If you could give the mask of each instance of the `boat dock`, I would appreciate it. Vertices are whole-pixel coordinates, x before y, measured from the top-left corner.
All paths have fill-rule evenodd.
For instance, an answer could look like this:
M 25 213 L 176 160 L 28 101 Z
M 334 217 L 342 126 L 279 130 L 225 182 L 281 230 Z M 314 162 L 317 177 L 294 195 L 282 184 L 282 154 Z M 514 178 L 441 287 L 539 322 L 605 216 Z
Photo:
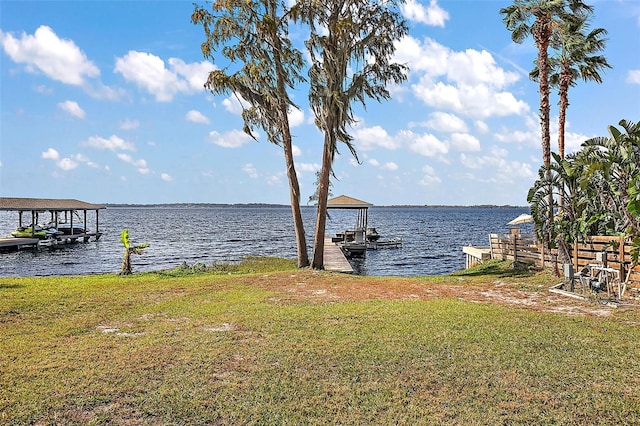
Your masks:
M 333 242 L 331 238 L 325 238 L 324 243 L 324 269 L 331 272 L 354 273 L 353 268 L 345 256 L 340 247 Z
M 7 250 L 26 248 L 35 248 L 45 246 L 54 246 L 73 243 L 80 241 L 88 242 L 91 236 L 97 241 L 102 234 L 99 229 L 99 211 L 106 207 L 72 199 L 45 199 L 0 197 L 0 211 L 15 211 L 18 215 L 18 225 L 14 237 L 0 238 L 0 249 Z M 95 230 L 88 230 L 88 213 L 93 211 Z M 39 224 L 42 215 L 49 222 L 43 226 Z M 82 216 L 78 213 L 82 211 Z
M 0 249 L 20 249 L 24 247 L 36 247 L 40 240 L 36 238 L 15 238 L 11 237 L 9 238 L 0 238 Z

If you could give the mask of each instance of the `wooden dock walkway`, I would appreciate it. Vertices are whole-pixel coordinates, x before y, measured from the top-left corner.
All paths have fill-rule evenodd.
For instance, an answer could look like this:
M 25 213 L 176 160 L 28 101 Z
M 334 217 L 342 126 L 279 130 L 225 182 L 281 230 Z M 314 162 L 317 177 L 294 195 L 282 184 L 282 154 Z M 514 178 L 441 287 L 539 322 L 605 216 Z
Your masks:
M 0 238 L 0 249 L 19 249 L 23 247 L 35 247 L 39 244 L 39 239 L 35 238 L 20 238 L 9 237 L 5 238 Z
M 324 269 L 328 271 L 346 273 L 354 273 L 353 268 L 343 253 L 339 246 L 332 242 L 331 238 L 325 238 L 324 243 Z

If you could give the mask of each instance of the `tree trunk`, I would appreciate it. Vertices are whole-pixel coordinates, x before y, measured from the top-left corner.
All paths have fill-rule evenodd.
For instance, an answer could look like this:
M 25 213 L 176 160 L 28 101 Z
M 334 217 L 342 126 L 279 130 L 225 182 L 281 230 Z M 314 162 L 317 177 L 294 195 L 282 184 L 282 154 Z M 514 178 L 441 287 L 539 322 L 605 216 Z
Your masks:
M 554 217 L 553 200 L 553 193 L 551 181 L 551 171 L 549 167 L 551 161 L 550 138 L 550 112 L 549 93 L 550 95 L 549 80 L 548 45 L 551 35 L 550 22 L 543 20 L 537 23 L 537 31 L 533 34 L 538 48 L 539 83 L 540 101 L 541 144 L 543 157 L 543 163 L 546 167 L 545 177 L 549 183 L 549 188 L 547 200 L 549 213 L 549 223 L 548 230 L 552 229 Z M 547 246 L 550 247 L 552 236 L 550 230 L 545 236 Z
M 290 194 L 291 206 L 294 223 L 296 238 L 298 262 L 298 268 L 309 267 L 309 261 L 306 243 L 306 239 L 300 203 L 300 193 L 299 184 L 294 166 L 293 153 L 291 141 L 291 137 L 287 130 L 287 134 L 283 139 L 284 150 L 287 170 L 287 175 L 289 179 Z
M 569 105 L 568 98 L 568 92 L 571 75 L 563 68 L 560 78 L 559 97 L 560 97 L 559 106 L 559 120 L 558 149 L 558 153 L 561 159 L 565 159 L 565 134 L 566 112 Z M 561 193 L 558 197 L 558 205 L 560 210 L 563 210 L 564 201 Z
M 324 269 L 324 243 L 327 212 L 327 206 L 329 187 L 329 182 L 333 159 L 333 153 L 331 148 L 333 145 L 330 140 L 330 134 L 326 132 L 323 154 L 322 166 L 319 185 L 318 196 L 318 201 L 315 232 L 314 245 L 314 249 L 312 265 L 313 269 Z
M 302 216 L 300 202 L 300 191 L 298 179 L 295 169 L 293 152 L 292 147 L 292 140 L 288 118 L 288 105 L 284 100 L 288 98 L 285 81 L 285 71 L 282 66 L 282 60 L 280 55 L 281 45 L 277 34 L 273 34 L 273 42 L 276 48 L 274 50 L 274 59 L 277 78 L 278 102 L 283 146 L 290 192 L 290 199 L 296 237 L 298 265 L 298 269 L 309 266 L 309 261 L 306 243 L 306 238 Z
M 540 106 L 541 138 L 542 137 L 541 143 L 543 154 L 543 164 L 547 166 L 551 163 L 550 136 L 550 111 L 549 94 L 550 90 L 549 85 L 549 71 L 547 47 L 548 45 L 548 39 L 546 42 L 542 41 L 538 43 L 539 49 L 538 60 L 540 73 L 539 78 Z
M 123 275 L 128 275 L 132 273 L 131 263 L 130 259 L 131 257 L 131 253 L 129 249 L 127 247 L 123 256 L 123 261 L 120 274 Z

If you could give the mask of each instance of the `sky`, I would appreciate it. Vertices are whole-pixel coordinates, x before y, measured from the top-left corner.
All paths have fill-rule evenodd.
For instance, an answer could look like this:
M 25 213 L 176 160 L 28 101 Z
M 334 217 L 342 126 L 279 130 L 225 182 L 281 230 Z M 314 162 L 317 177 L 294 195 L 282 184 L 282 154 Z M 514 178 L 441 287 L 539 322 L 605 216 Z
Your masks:
M 203 28 L 190 22 L 194 1 L 0 1 L 0 197 L 71 198 L 94 203 L 152 204 L 157 203 L 291 203 L 282 148 L 267 141 L 262 131 L 255 141 L 242 132 L 241 105 L 234 95 L 214 96 L 203 88 L 209 71 L 227 65 L 223 58 L 205 59 L 199 46 L 205 39 Z M 410 67 L 406 83 L 390 87 L 391 99 L 379 103 L 370 99 L 365 108 L 354 105 L 357 122 L 351 130 L 359 161 L 342 145 L 334 164 L 333 196 L 346 195 L 378 205 L 524 205 L 541 163 L 538 85 L 527 77 L 537 53 L 532 39 L 516 45 L 501 20 L 500 9 L 512 3 L 507 0 L 408 0 L 401 11 L 409 26 L 409 35 L 397 43 L 394 60 Z M 591 0 L 595 10 L 591 28 L 606 28 L 608 40 L 604 54 L 613 68 L 603 72 L 603 84 L 579 82 L 571 91 L 566 133 L 567 152 L 577 151 L 586 139 L 608 135 L 608 127 L 622 120 L 640 121 L 640 0 Z M 290 93 L 300 110 L 290 111 L 296 167 L 304 205 L 314 192 L 317 171 L 321 165 L 323 136 L 316 128 L 307 100 L 308 87 L 303 85 Z M 552 150 L 557 151 L 557 96 L 551 95 Z M 293 27 L 291 37 L 301 48 L 306 33 L 303 27 Z

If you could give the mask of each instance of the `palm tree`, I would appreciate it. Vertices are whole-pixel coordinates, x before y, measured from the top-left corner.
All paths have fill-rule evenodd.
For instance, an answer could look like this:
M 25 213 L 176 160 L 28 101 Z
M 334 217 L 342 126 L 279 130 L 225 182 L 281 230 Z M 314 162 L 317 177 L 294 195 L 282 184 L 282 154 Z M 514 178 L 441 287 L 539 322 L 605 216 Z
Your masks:
M 408 29 L 398 10 L 398 6 L 403 0 L 390 0 L 382 2 L 375 0 L 300 0 L 293 9 L 293 17 L 311 26 L 311 35 L 306 43 L 311 60 L 309 101 L 317 126 L 324 135 L 323 157 L 319 180 L 317 212 L 312 267 L 321 270 L 324 266 L 323 252 L 327 209 L 327 201 L 334 159 L 338 151 L 338 142 L 344 143 L 357 160 L 357 154 L 347 129 L 355 121 L 351 104 L 358 102 L 365 106 L 366 97 L 379 101 L 390 98 L 387 83 L 399 83 L 405 80 L 407 67 L 390 61 L 395 51 L 395 42 L 408 33 Z
M 595 29 L 586 34 L 584 33 L 588 28 L 587 18 L 572 19 L 564 23 L 556 34 L 554 43 L 559 51 L 558 63 L 560 68 L 559 72 L 551 75 L 551 84 L 558 86 L 559 100 L 559 124 L 558 151 L 561 158 L 565 158 L 565 145 L 564 140 L 565 132 L 566 112 L 569 105 L 568 94 L 569 88 L 576 85 L 576 80 L 581 78 L 585 82 L 589 81 L 602 82 L 601 70 L 611 67 L 604 56 L 595 54 L 605 49 L 606 41 L 604 37 L 608 32 L 602 28 Z
M 145 243 L 131 246 L 129 237 L 129 233 L 128 229 L 123 229 L 121 236 L 121 241 L 125 249 L 123 257 L 123 262 L 121 266 L 121 270 L 120 275 L 129 275 L 132 273 L 131 258 L 131 254 L 143 255 L 145 248 L 149 247 L 149 244 Z
M 602 37 L 608 33 L 604 28 L 598 28 L 586 34 L 584 30 L 588 30 L 587 15 L 583 17 L 565 16 L 566 20 L 559 26 L 559 30 L 554 33 L 552 44 L 559 54 L 552 56 L 549 61 L 551 73 L 549 78 L 551 85 L 558 88 L 559 100 L 559 117 L 558 152 L 561 158 L 565 159 L 565 134 L 566 114 L 569 104 L 569 88 L 576 85 L 576 80 L 581 78 L 585 81 L 591 81 L 602 82 L 600 71 L 605 68 L 611 68 L 604 56 L 594 54 L 604 49 L 607 40 Z M 539 69 L 537 65 L 529 76 L 535 81 L 539 81 Z M 558 207 L 562 210 L 564 203 L 563 196 L 558 197 Z
M 550 105 L 549 101 L 550 89 L 549 77 L 550 73 L 550 67 L 548 51 L 553 37 L 562 20 L 567 21 L 585 16 L 592 11 L 591 7 L 585 4 L 580 0 L 514 0 L 514 4 L 500 10 L 507 29 L 512 32 L 512 40 L 519 44 L 531 35 L 538 50 L 536 63 L 539 70 L 538 75 L 540 103 L 541 143 L 544 169 L 545 173 L 551 174 L 550 164 L 551 160 L 550 135 Z M 553 222 L 554 211 L 550 208 L 548 222 Z M 551 198 L 545 203 L 549 206 L 553 206 L 555 200 Z M 551 235 L 546 233 L 544 237 L 549 245 Z M 553 191 L 550 187 L 547 191 L 547 196 L 552 197 Z M 551 175 L 544 180 L 551 186 Z
M 543 159 L 543 165 L 549 165 L 551 161 L 549 116 L 550 112 L 549 96 L 550 92 L 549 83 L 550 67 L 548 50 L 552 43 L 552 39 L 558 32 L 562 22 L 570 22 L 577 19 L 583 19 L 591 13 L 593 8 L 585 4 L 580 0 L 514 0 L 514 4 L 500 10 L 507 29 L 512 32 L 512 40 L 520 44 L 531 35 L 538 50 L 536 62 L 538 69 L 538 76 L 540 99 L 540 112 Z
M 289 184 L 291 205 L 297 244 L 298 267 L 308 266 L 309 262 L 300 203 L 300 189 L 294 163 L 292 140 L 288 116 L 289 108 L 297 108 L 286 92 L 304 80 L 301 71 L 304 65 L 302 53 L 293 47 L 288 37 L 288 18 L 286 6 L 278 0 L 249 0 L 240 2 L 233 0 L 217 0 L 211 4 L 214 14 L 197 5 L 192 15 L 192 23 L 203 25 L 207 40 L 202 45 L 202 51 L 205 57 L 213 60 L 217 50 L 232 64 L 239 62 L 243 65 L 240 69 L 230 74 L 223 68 L 211 72 L 205 85 L 214 95 L 232 93 L 248 102 L 250 107 L 243 106 L 244 131 L 255 139 L 253 131 L 256 127 L 263 128 L 269 141 L 283 147 Z

